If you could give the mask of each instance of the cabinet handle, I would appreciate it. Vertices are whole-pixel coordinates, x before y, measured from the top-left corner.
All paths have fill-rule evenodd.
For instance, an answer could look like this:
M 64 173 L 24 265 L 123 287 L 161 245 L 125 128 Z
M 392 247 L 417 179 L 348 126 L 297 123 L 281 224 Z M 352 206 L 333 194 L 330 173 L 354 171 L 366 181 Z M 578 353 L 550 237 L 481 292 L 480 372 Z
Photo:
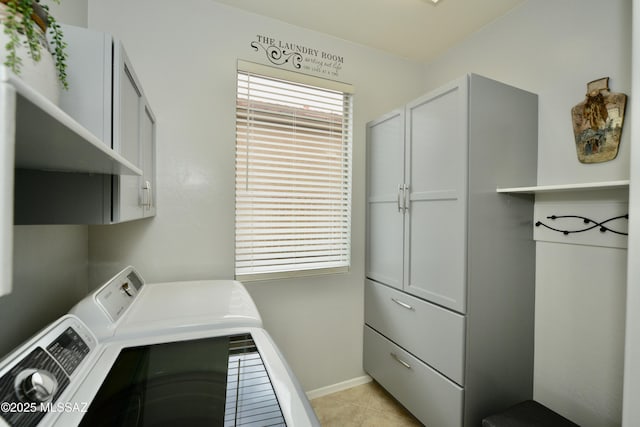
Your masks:
M 392 301 L 404 308 L 410 310 L 415 311 L 414 307 L 408 304 L 394 298 L 391 298 Z
M 409 185 L 404 183 L 403 188 L 403 207 L 405 214 L 409 209 L 409 204 L 410 200 L 409 193 Z
M 152 196 L 152 187 L 150 181 L 146 180 L 144 184 L 143 189 L 145 192 L 147 196 L 146 195 L 146 200 L 143 204 L 143 206 L 148 208 L 151 209 L 153 205 Z
M 151 209 L 154 205 L 155 202 L 153 196 L 152 185 L 150 181 L 148 183 L 149 201 L 149 208 Z
M 395 353 L 391 352 L 390 355 L 391 357 L 404 367 L 408 369 L 412 369 L 411 365 L 405 361 L 399 358 Z
M 401 198 L 402 198 L 401 194 L 403 190 L 403 184 L 399 184 L 398 186 L 397 199 L 398 212 L 399 212 L 403 211 L 403 207 L 401 205 Z

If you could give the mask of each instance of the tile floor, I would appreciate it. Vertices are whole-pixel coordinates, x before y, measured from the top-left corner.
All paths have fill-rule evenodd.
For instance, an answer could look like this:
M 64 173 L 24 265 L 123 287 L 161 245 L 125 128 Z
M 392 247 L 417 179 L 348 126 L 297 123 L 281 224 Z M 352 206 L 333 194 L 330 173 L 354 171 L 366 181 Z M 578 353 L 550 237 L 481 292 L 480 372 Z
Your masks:
M 312 405 L 320 422 L 323 427 L 404 427 L 423 426 L 420 422 L 416 419 L 380 386 L 373 381 L 368 383 L 311 400 Z

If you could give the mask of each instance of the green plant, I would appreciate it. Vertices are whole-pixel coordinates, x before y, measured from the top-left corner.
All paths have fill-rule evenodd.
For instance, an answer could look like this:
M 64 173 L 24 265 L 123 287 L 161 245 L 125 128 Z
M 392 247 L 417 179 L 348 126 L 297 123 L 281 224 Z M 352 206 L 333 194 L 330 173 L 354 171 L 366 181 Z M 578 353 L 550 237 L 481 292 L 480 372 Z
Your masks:
M 40 36 L 36 27 L 39 20 L 44 32 L 50 30 L 50 42 L 53 48 L 51 53 L 54 57 L 58 78 L 64 88 L 68 89 L 67 72 L 66 74 L 67 63 L 66 44 L 63 39 L 63 33 L 61 27 L 49 12 L 49 6 L 40 2 L 43 0 L 0 0 L 7 5 L 7 11 L 4 20 L 4 31 L 9 40 L 5 46 L 6 56 L 4 64 L 12 70 L 15 74 L 19 75 L 22 65 L 22 59 L 16 51 L 21 43 L 20 34 L 25 35 L 25 44 L 28 49 L 28 55 L 37 63 L 41 57 L 41 43 Z M 50 0 L 59 5 L 61 0 Z

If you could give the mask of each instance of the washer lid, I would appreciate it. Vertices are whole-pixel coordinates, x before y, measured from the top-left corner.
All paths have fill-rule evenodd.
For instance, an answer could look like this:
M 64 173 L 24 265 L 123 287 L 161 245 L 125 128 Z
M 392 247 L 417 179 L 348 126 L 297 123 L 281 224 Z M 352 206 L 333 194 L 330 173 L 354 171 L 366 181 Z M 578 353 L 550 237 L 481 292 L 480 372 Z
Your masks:
M 172 282 L 151 284 L 146 283 L 138 295 L 135 302 L 117 324 L 114 336 L 135 335 L 155 335 L 177 330 L 209 328 L 252 327 L 262 327 L 261 317 L 250 295 L 240 282 L 231 280 L 207 280 L 203 281 Z
M 127 347 L 122 349 L 93 400 L 79 427 L 109 426 L 126 424 L 168 426 L 182 425 L 233 426 L 257 427 L 268 426 L 286 426 L 283 414 L 264 362 L 252 335 L 248 332 L 239 334 Z M 138 424 L 137 420 L 145 421 Z

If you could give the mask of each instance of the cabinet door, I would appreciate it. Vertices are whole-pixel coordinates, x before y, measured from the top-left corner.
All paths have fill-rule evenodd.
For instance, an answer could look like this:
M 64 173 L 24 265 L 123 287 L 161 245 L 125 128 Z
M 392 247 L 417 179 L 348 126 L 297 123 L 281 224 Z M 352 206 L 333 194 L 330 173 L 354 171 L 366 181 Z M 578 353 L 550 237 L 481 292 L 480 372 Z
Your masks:
M 409 206 L 405 231 L 405 291 L 460 312 L 465 311 L 466 263 L 466 203 L 467 169 L 467 79 L 461 79 L 407 105 L 407 133 L 406 181 L 409 186 Z
M 142 189 L 143 217 L 154 216 L 156 212 L 156 152 L 155 132 L 156 120 L 148 104 L 145 102 L 143 109 L 141 129 L 141 149 L 143 176 L 142 179 Z
M 113 101 L 114 115 L 114 139 L 113 148 L 134 164 L 144 170 L 142 155 L 142 139 L 147 120 L 144 108 L 145 102 L 142 89 L 131 64 L 122 46 L 117 41 L 114 45 L 114 67 L 118 67 L 115 73 Z M 112 218 L 113 222 L 119 222 L 142 218 L 144 213 L 143 202 L 143 177 L 133 176 L 114 177 L 113 205 Z
M 367 125 L 367 234 L 367 265 L 366 269 L 368 277 L 391 286 L 402 289 L 403 283 L 403 237 L 404 217 L 401 206 L 399 187 L 404 183 L 404 158 L 405 154 L 404 133 L 404 111 L 397 110 Z

